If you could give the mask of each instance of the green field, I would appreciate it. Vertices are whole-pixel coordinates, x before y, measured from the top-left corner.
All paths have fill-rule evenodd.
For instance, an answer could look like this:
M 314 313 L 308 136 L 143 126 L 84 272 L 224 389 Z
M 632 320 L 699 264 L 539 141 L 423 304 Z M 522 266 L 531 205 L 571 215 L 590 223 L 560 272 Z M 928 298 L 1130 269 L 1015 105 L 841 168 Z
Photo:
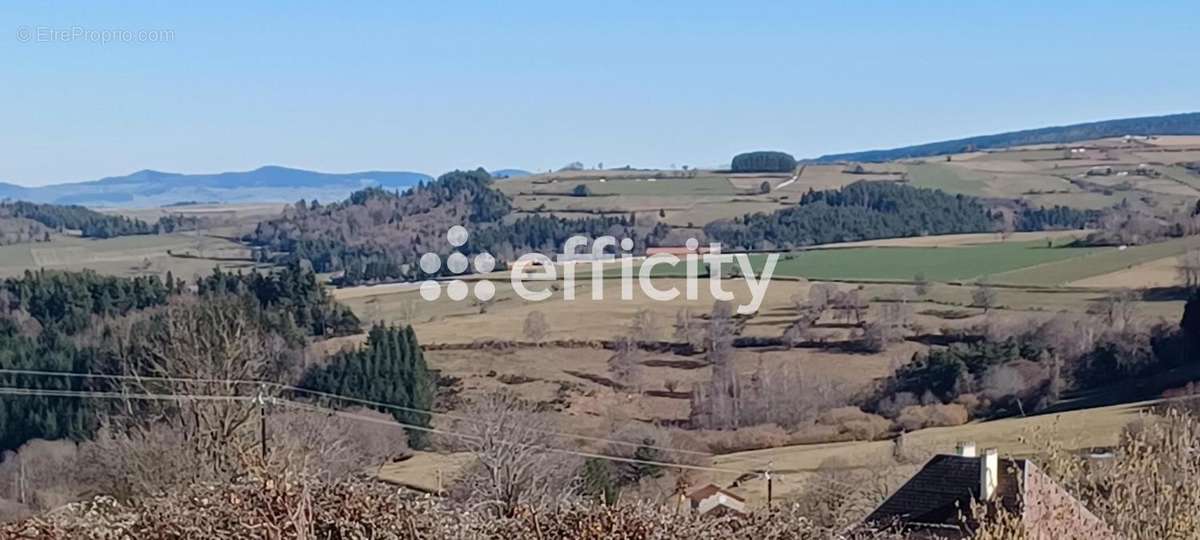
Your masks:
M 1190 249 L 1200 248 L 1200 237 L 1193 236 L 1142 246 L 1131 247 L 1124 250 L 1113 248 L 1103 248 L 1087 256 L 1054 262 L 1031 268 L 1020 269 L 995 276 L 996 282 L 1023 285 L 1057 285 L 1118 271 L 1156 260 L 1183 254 Z
M 924 247 L 875 247 L 814 250 L 782 255 L 776 268 L 776 275 L 801 277 L 818 280 L 911 280 L 916 274 L 924 274 L 927 279 L 938 281 L 969 281 L 1010 271 L 1094 254 L 1104 248 L 1072 248 L 1062 247 L 1048 248 L 1044 241 L 1028 242 L 995 243 L 964 246 Z M 755 255 L 755 268 L 760 268 L 764 256 Z
M 1053 263 L 1090 258 L 1108 251 L 1116 252 L 1116 248 L 1098 248 L 1048 247 L 1044 241 L 1030 241 L 932 247 L 863 247 L 818 249 L 780 254 L 774 275 L 826 281 L 910 281 L 918 274 L 924 274 L 927 279 L 940 282 L 972 281 L 987 277 L 997 283 L 1007 283 L 1011 280 L 999 278 L 1007 273 Z M 677 267 L 661 266 L 655 268 L 654 277 L 679 277 L 685 272 L 682 264 Z M 751 254 L 751 261 L 757 272 L 761 270 L 766 254 Z M 1091 275 L 1107 273 L 1107 266 L 1099 264 Z M 1023 279 L 1013 282 L 1027 285 L 1042 284 Z M 614 268 L 605 272 L 614 276 L 620 271 Z M 1148 251 L 1141 256 L 1151 257 Z
M 985 189 L 989 186 L 986 181 L 987 175 L 940 163 L 924 163 L 911 166 L 909 170 L 909 177 L 912 185 L 923 188 L 938 189 L 953 193 L 959 193 L 976 196 L 982 196 L 986 195 Z

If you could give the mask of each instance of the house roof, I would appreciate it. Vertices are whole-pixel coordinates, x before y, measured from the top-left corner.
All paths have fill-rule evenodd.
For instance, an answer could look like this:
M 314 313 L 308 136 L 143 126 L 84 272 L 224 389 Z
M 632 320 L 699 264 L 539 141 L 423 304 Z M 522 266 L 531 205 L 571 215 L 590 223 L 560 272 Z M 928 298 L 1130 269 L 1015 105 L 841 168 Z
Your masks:
M 687 495 L 688 499 L 694 502 L 698 502 L 708 498 L 715 494 L 723 494 L 740 502 L 745 502 L 744 498 L 710 483 Z
M 938 455 L 933 458 L 915 475 L 866 518 L 865 522 L 879 525 L 900 524 L 906 527 L 922 528 L 935 527 L 958 527 L 961 522 L 960 516 L 969 512 L 971 501 L 980 493 L 981 461 L 978 457 L 964 457 L 949 455 Z M 1025 460 L 999 459 L 996 497 L 1004 508 L 1018 510 L 1021 504 L 1020 489 L 1020 478 L 1025 466 Z

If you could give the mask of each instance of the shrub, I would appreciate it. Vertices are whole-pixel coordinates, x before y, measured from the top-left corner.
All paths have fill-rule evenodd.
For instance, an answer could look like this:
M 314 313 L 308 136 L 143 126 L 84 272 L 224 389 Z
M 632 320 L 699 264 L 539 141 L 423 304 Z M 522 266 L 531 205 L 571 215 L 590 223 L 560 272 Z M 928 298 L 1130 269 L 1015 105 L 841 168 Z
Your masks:
M 943 427 L 961 425 L 967 422 L 969 415 L 966 407 L 960 404 L 933 404 L 935 405 L 915 406 L 905 407 L 896 419 L 897 426 L 906 431 L 912 431 L 932 427 Z

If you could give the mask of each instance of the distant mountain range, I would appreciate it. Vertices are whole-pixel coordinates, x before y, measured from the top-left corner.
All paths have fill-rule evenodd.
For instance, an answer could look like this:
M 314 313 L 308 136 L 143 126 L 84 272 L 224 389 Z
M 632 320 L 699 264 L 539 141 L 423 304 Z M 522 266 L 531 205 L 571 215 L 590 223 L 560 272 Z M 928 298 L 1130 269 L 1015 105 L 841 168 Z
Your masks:
M 1087 140 L 1128 135 L 1200 135 L 1200 112 L 1169 115 L 1120 119 L 1034 129 L 971 137 L 884 150 L 875 150 L 825 155 L 810 161 L 820 163 L 844 161 L 867 162 L 878 162 L 902 159 L 928 157 L 956 153 L 971 149 L 982 150 L 1037 144 L 1063 144 Z
M 340 201 L 353 192 L 368 187 L 380 187 L 388 189 L 404 189 L 432 179 L 426 174 L 403 171 L 371 171 L 347 173 L 326 173 L 275 166 L 265 166 L 251 171 L 208 174 L 185 174 L 144 170 L 125 176 L 104 178 L 97 180 L 37 187 L 27 187 L 0 182 L 0 199 L 18 199 L 32 202 L 92 206 L 146 207 L 167 205 L 184 201 L 197 201 L 230 203 L 291 202 L 301 199 L 316 199 L 326 202 Z

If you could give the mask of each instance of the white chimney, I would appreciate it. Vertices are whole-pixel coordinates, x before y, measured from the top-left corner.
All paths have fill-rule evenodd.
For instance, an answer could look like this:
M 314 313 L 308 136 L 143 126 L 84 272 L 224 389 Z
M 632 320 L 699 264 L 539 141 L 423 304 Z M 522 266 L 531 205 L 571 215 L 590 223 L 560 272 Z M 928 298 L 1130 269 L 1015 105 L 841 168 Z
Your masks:
M 965 457 L 972 458 L 976 457 L 976 444 L 973 442 L 959 442 L 956 448 L 956 454 L 960 457 Z
M 993 498 L 997 489 L 998 482 L 999 468 L 998 453 L 995 448 L 984 450 L 984 455 L 980 459 L 981 463 L 980 472 L 980 499 L 987 502 Z

